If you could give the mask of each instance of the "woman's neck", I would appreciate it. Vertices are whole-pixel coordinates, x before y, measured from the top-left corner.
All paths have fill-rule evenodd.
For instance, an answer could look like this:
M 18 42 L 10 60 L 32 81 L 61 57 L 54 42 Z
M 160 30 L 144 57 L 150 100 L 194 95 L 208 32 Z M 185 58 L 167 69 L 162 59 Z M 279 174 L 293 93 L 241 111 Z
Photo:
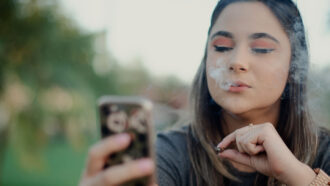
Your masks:
M 273 123 L 271 124 L 276 125 L 277 122 L 279 117 L 280 109 L 280 100 L 270 106 L 266 108 L 256 109 L 239 114 L 235 114 L 225 111 L 224 110 L 222 114 L 223 118 L 223 123 L 222 128 L 225 135 L 227 135 L 238 129 L 248 125 L 251 123 L 256 124 L 262 124 L 268 122 Z

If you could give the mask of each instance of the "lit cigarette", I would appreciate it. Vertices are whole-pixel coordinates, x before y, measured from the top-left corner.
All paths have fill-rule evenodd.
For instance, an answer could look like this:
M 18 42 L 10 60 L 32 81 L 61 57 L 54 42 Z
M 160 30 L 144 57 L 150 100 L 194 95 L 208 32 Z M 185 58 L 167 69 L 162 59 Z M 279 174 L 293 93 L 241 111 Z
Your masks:
M 223 152 L 224 150 L 224 148 L 216 147 L 215 146 L 215 150 L 217 154 Z

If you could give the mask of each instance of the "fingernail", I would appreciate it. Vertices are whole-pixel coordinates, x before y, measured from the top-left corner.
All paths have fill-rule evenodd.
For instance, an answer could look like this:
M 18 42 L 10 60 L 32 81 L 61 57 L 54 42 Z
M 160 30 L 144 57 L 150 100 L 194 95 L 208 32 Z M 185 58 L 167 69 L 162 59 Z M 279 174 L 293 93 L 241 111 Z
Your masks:
M 220 148 L 221 142 L 216 146 Z
M 154 165 L 153 161 L 152 161 L 149 159 L 143 159 L 145 160 L 140 160 L 138 164 L 139 169 L 142 171 L 147 172 L 151 170 L 152 170 L 152 169 Z
M 130 136 L 126 133 L 121 133 L 123 134 L 119 134 L 116 138 L 117 142 L 121 144 L 125 144 L 129 142 L 130 138 Z

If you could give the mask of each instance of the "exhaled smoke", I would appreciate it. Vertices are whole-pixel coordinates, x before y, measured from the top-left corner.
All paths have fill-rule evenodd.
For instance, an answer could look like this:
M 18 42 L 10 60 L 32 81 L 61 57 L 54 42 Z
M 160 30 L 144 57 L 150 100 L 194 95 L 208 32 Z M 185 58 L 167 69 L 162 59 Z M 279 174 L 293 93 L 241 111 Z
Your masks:
M 220 88 L 224 90 L 229 90 L 230 87 L 232 83 L 228 80 L 227 81 L 225 76 L 226 74 L 226 70 L 227 70 L 221 58 L 217 60 L 215 68 L 214 66 L 210 66 L 208 67 L 208 71 L 209 77 L 213 78 L 216 82 L 216 83 L 219 87 Z
M 290 32 L 289 35 L 291 42 L 292 51 L 292 55 L 290 69 L 290 75 L 289 80 L 290 80 L 298 84 L 305 83 L 306 83 L 306 79 L 308 71 L 308 64 L 309 58 L 307 50 L 307 46 L 305 42 L 305 34 L 303 25 L 298 21 L 296 21 L 293 27 L 293 31 Z

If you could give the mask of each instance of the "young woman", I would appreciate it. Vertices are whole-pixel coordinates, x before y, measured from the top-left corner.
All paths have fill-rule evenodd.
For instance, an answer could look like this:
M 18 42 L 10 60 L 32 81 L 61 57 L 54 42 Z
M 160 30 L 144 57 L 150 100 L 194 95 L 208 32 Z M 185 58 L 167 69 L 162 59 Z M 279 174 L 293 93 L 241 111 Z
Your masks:
M 159 185 L 277 185 L 281 184 L 292 185 L 315 185 L 315 183 L 328 184 L 330 169 L 330 141 L 329 132 L 314 125 L 309 116 L 306 97 L 306 85 L 309 57 L 305 37 L 304 27 L 298 10 L 291 0 L 221 0 L 215 8 L 211 20 L 205 54 L 193 84 L 191 98 L 193 114 L 192 120 L 189 125 L 178 130 L 158 135 L 156 144 L 157 162 L 156 166 Z M 128 146 L 130 139 L 126 134 L 109 138 L 92 147 L 85 173 L 80 185 L 117 185 L 131 179 L 151 174 L 154 170 L 153 164 L 150 160 L 146 159 L 115 167 L 102 171 L 102 167 L 107 156 Z M 316 172 L 312 168 L 321 168 Z

